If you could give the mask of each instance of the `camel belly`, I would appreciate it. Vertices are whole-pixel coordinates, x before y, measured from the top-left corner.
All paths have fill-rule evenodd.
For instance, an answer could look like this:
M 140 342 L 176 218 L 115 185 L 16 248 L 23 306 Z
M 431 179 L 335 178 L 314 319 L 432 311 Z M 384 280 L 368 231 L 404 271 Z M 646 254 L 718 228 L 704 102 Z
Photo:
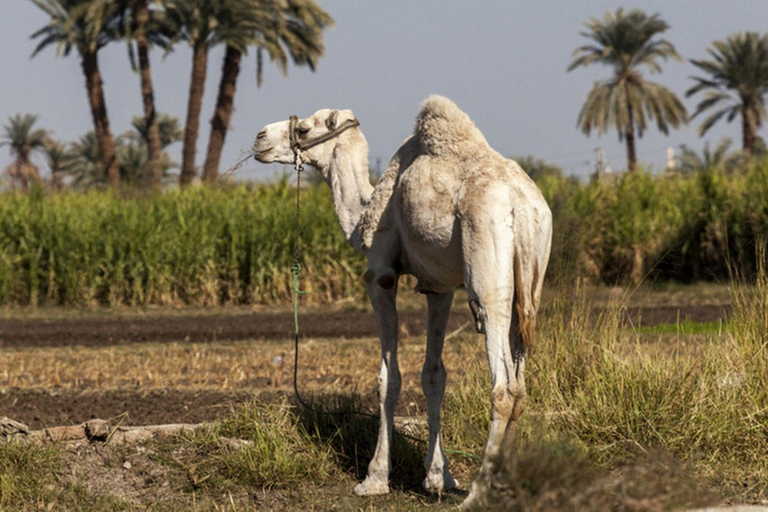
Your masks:
M 441 168 L 432 157 L 418 157 L 401 176 L 396 193 L 396 221 L 400 235 L 405 266 L 404 270 L 418 278 L 417 291 L 428 293 L 442 293 L 452 289 L 463 282 L 463 270 L 459 222 L 457 218 L 455 196 L 460 184 L 455 169 Z
M 405 272 L 415 276 L 418 280 L 416 291 L 422 293 L 443 293 L 451 290 L 463 283 L 463 267 L 461 242 L 459 228 L 456 219 L 452 217 L 444 223 L 430 224 L 431 229 L 426 230 L 420 229 L 416 226 L 400 226 L 400 232 L 405 235 L 402 239 L 402 248 Z

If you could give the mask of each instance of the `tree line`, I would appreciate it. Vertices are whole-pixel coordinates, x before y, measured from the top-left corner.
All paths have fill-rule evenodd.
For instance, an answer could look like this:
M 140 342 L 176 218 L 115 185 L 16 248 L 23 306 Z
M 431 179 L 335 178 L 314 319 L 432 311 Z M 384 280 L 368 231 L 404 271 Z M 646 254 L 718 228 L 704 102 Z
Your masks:
M 24 189 L 40 176 L 29 155 L 36 151 L 45 153 L 54 176 L 62 167 L 78 174 L 80 183 L 112 185 L 134 183 L 158 189 L 172 163 L 162 148 L 175 140 L 183 139 L 180 185 L 187 185 L 197 177 L 196 150 L 209 51 L 216 46 L 225 46 L 223 67 L 201 179 L 209 184 L 217 179 L 222 149 L 230 122 L 241 60 L 251 47 L 256 52 L 258 84 L 261 80 L 265 55 L 286 75 L 289 61 L 313 70 L 324 51 L 323 30 L 333 24 L 333 18 L 313 0 L 30 0 L 50 16 L 50 22 L 31 36 L 39 42 L 32 56 L 55 44 L 58 56 L 79 55 L 95 130 L 63 151 L 61 143 L 53 143 L 45 130 L 34 130 L 35 116 L 16 116 L 8 120 L 1 144 L 8 145 L 15 159 L 5 172 Z M 636 141 L 654 124 L 663 134 L 701 116 L 700 137 L 721 120 L 742 122 L 742 149 L 749 155 L 766 146 L 757 133 L 768 117 L 765 102 L 768 91 L 768 34 L 741 32 L 713 42 L 707 50 L 708 58 L 689 60 L 702 74 L 691 77 L 694 82 L 684 96 L 700 98 L 692 115 L 677 95 L 662 84 L 649 80 L 643 73 L 657 74 L 667 60 L 684 61 L 672 43 L 660 36 L 671 28 L 659 15 L 620 8 L 587 21 L 582 35 L 590 42 L 576 49 L 567 71 L 600 63 L 612 69 L 611 77 L 595 83 L 578 114 L 577 125 L 587 135 L 615 129 L 627 148 L 627 169 L 637 169 Z M 98 61 L 100 49 L 117 41 L 127 41 L 132 64 L 139 72 L 144 118 L 134 123 L 135 133 L 115 138 L 111 132 Z M 154 46 L 169 52 L 180 42 L 192 47 L 192 65 L 186 119 L 183 130 L 173 131 L 173 119 L 159 115 L 155 107 L 149 49 Z M 76 163 L 86 155 L 89 159 L 87 168 Z
M 323 30 L 333 24 L 333 18 L 314 0 L 30 0 L 50 17 L 49 23 L 31 35 L 38 42 L 32 57 L 51 46 L 56 46 L 56 56 L 78 55 L 83 73 L 94 129 L 65 151 L 60 143 L 53 141 L 45 130 L 35 129 L 36 116 L 18 115 L 9 119 L 2 142 L 9 147 L 15 159 L 6 173 L 24 188 L 34 181 L 39 181 L 39 171 L 30 159 L 32 152 L 44 152 L 54 174 L 63 162 L 66 169 L 76 169 L 80 180 L 114 187 L 127 180 L 154 189 L 161 187 L 169 162 L 162 145 L 182 138 L 183 142 L 180 181 L 182 185 L 190 184 L 198 175 L 196 160 L 198 137 L 209 51 L 218 45 L 225 48 L 222 71 L 201 178 L 210 183 L 217 179 L 222 150 L 232 114 L 241 61 L 250 49 L 255 49 L 257 64 L 257 83 L 261 83 L 265 55 L 286 75 L 289 62 L 314 69 L 324 50 Z M 111 131 L 98 55 L 104 47 L 115 42 L 127 42 L 131 65 L 138 74 L 144 117 L 134 122 L 136 138 L 130 134 L 116 138 Z M 149 48 L 156 47 L 167 53 L 183 42 L 192 47 L 192 66 L 186 119 L 182 135 L 178 134 L 173 119 L 159 114 L 155 104 Z M 138 158 L 142 151 L 146 154 L 144 163 L 136 176 L 129 157 Z M 88 155 L 90 168 L 76 167 L 77 158 Z
M 742 123 L 743 151 L 753 155 L 758 148 L 758 130 L 768 116 L 765 103 L 768 92 L 768 34 L 741 32 L 713 42 L 707 50 L 710 58 L 689 60 L 704 76 L 691 77 L 695 84 L 686 91 L 686 97 L 703 96 L 690 117 L 685 106 L 676 94 L 660 84 L 646 79 L 641 72 L 661 73 L 660 61 L 683 60 L 671 43 L 659 36 L 671 27 L 656 14 L 650 16 L 638 8 L 627 12 L 620 8 L 613 12 L 607 12 L 603 19 L 592 18 L 584 24 L 587 30 L 581 33 L 591 42 L 576 49 L 567 71 L 595 64 L 604 64 L 613 70 L 612 77 L 596 83 L 588 95 L 578 117 L 578 126 L 588 136 L 594 128 L 601 135 L 611 128 L 617 130 L 620 139 L 627 144 L 627 168 L 631 171 L 637 168 L 636 142 L 654 121 L 661 132 L 667 134 L 670 128 L 676 128 L 701 115 L 707 115 L 699 126 L 698 135 L 702 136 L 723 117 L 729 122 L 739 117 Z

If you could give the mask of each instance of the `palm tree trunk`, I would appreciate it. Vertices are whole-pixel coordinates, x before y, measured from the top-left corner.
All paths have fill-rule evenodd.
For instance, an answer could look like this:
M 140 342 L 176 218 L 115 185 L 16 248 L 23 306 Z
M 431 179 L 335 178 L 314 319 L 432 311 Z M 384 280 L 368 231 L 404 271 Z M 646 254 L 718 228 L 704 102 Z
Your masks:
M 106 175 L 111 186 L 116 187 L 120 182 L 120 175 L 116 157 L 115 142 L 110 128 L 103 91 L 103 84 L 100 74 L 96 53 L 83 53 L 82 58 L 82 68 L 85 76 L 89 103 L 94 124 L 94 129 L 99 149 L 100 156 Z
M 223 146 L 233 110 L 233 102 L 236 89 L 236 83 L 239 72 L 242 53 L 234 47 L 227 45 L 215 112 L 211 122 L 212 127 L 203 172 L 203 180 L 208 183 L 214 182 L 218 177 L 218 170 Z
M 634 124 L 634 119 L 632 107 L 628 105 L 629 122 L 627 131 L 625 135 L 627 147 L 628 169 L 631 172 L 635 170 L 637 162 L 635 145 Z
M 134 30 L 137 35 L 136 40 L 139 63 L 142 99 L 147 133 L 147 142 L 148 162 L 146 172 L 147 181 L 154 190 L 162 186 L 162 172 L 160 164 L 161 152 L 162 151 L 155 105 L 149 55 L 149 45 L 146 35 L 146 27 L 149 20 L 149 14 L 146 0 L 136 0 L 133 5 L 134 13 Z
M 195 167 L 196 145 L 198 136 L 205 82 L 207 71 L 207 44 L 204 42 L 196 45 L 193 51 L 193 60 L 190 84 L 186 123 L 182 154 L 182 163 L 180 181 L 182 186 L 188 185 L 194 180 L 196 172 Z
M 750 108 L 747 107 L 742 110 L 742 119 L 743 141 L 743 149 L 751 154 L 755 153 L 756 133 L 755 126 L 752 120 L 752 113 Z

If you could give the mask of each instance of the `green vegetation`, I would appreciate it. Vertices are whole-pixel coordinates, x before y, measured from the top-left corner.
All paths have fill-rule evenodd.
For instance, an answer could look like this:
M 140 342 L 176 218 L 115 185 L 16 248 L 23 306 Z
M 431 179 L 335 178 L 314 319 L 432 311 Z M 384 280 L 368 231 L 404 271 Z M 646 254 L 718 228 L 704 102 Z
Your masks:
M 768 239 L 768 158 L 747 160 L 738 171 L 719 166 L 683 173 L 670 173 L 660 177 L 641 171 L 622 176 L 615 180 L 595 180 L 585 185 L 558 178 L 545 178 L 538 182 L 553 211 L 555 222 L 553 249 L 549 276 L 581 276 L 595 283 L 639 282 L 644 279 L 675 279 L 687 282 L 697 280 L 729 280 L 732 268 L 740 276 L 754 278 L 758 264 L 757 247 Z
M 60 453 L 54 445 L 41 447 L 32 444 L 11 442 L 0 440 L 0 510 L 40 510 L 46 507 L 61 509 L 87 511 L 114 511 L 131 510 L 127 502 L 120 498 L 89 493 L 85 488 L 75 483 L 67 483 L 57 482 L 56 473 L 61 467 Z
M 40 191 L 32 194 L 6 193 L 0 203 L 0 303 L 106 305 L 263 303 L 286 302 L 290 295 L 290 268 L 293 262 L 295 229 L 295 189 L 284 182 L 274 186 L 179 190 L 150 198 L 133 198 L 105 192 L 47 194 Z M 302 286 L 313 293 L 308 297 L 318 302 L 346 296 L 363 296 L 359 281 L 363 271 L 363 260 L 349 247 L 336 223 L 328 188 L 307 189 L 303 195 L 302 239 L 304 248 Z
M 267 304 L 289 300 L 289 271 L 294 255 L 295 219 L 295 189 L 284 180 L 276 185 L 182 190 L 140 198 L 102 191 L 51 193 L 38 189 L 32 194 L 4 193 L 0 202 L 0 305 L 164 305 Z M 638 282 L 644 279 L 729 280 L 732 267 L 741 277 L 754 278 L 760 261 L 756 248 L 768 238 L 768 159 L 753 160 L 740 172 L 712 169 L 655 178 L 647 172 L 631 173 L 614 182 L 599 181 L 583 184 L 546 172 L 538 182 L 555 213 L 555 237 L 549 273 L 551 280 L 584 278 L 596 283 Z M 303 287 L 312 292 L 307 299 L 318 303 L 362 295 L 363 259 L 349 247 L 337 225 L 327 186 L 307 188 L 302 195 Z
M 335 469 L 335 458 L 328 444 L 312 442 L 312 437 L 304 428 L 287 401 L 281 400 L 276 403 L 266 403 L 255 400 L 247 404 L 234 408 L 229 417 L 215 425 L 200 428 L 191 433 L 181 435 L 173 442 L 163 445 L 158 458 L 171 468 L 193 463 L 201 480 L 191 482 L 194 487 L 199 487 L 203 482 L 218 489 L 233 488 L 238 485 L 256 488 L 283 488 L 310 481 L 318 485 L 329 480 Z M 180 446 L 189 448 L 183 458 L 166 456 L 178 451 Z M 226 439 L 235 440 L 236 444 L 228 443 Z

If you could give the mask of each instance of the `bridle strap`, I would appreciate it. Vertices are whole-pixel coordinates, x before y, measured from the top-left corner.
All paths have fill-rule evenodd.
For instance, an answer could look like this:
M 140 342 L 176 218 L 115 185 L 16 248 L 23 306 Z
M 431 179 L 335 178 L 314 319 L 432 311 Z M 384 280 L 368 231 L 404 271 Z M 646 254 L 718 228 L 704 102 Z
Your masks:
M 315 138 L 299 142 L 296 129 L 299 121 L 299 117 L 294 115 L 289 117 L 289 133 L 291 149 L 296 153 L 308 150 L 330 140 L 339 136 L 348 129 L 359 126 L 359 122 L 357 119 L 345 120 L 341 125 L 330 131 Z

